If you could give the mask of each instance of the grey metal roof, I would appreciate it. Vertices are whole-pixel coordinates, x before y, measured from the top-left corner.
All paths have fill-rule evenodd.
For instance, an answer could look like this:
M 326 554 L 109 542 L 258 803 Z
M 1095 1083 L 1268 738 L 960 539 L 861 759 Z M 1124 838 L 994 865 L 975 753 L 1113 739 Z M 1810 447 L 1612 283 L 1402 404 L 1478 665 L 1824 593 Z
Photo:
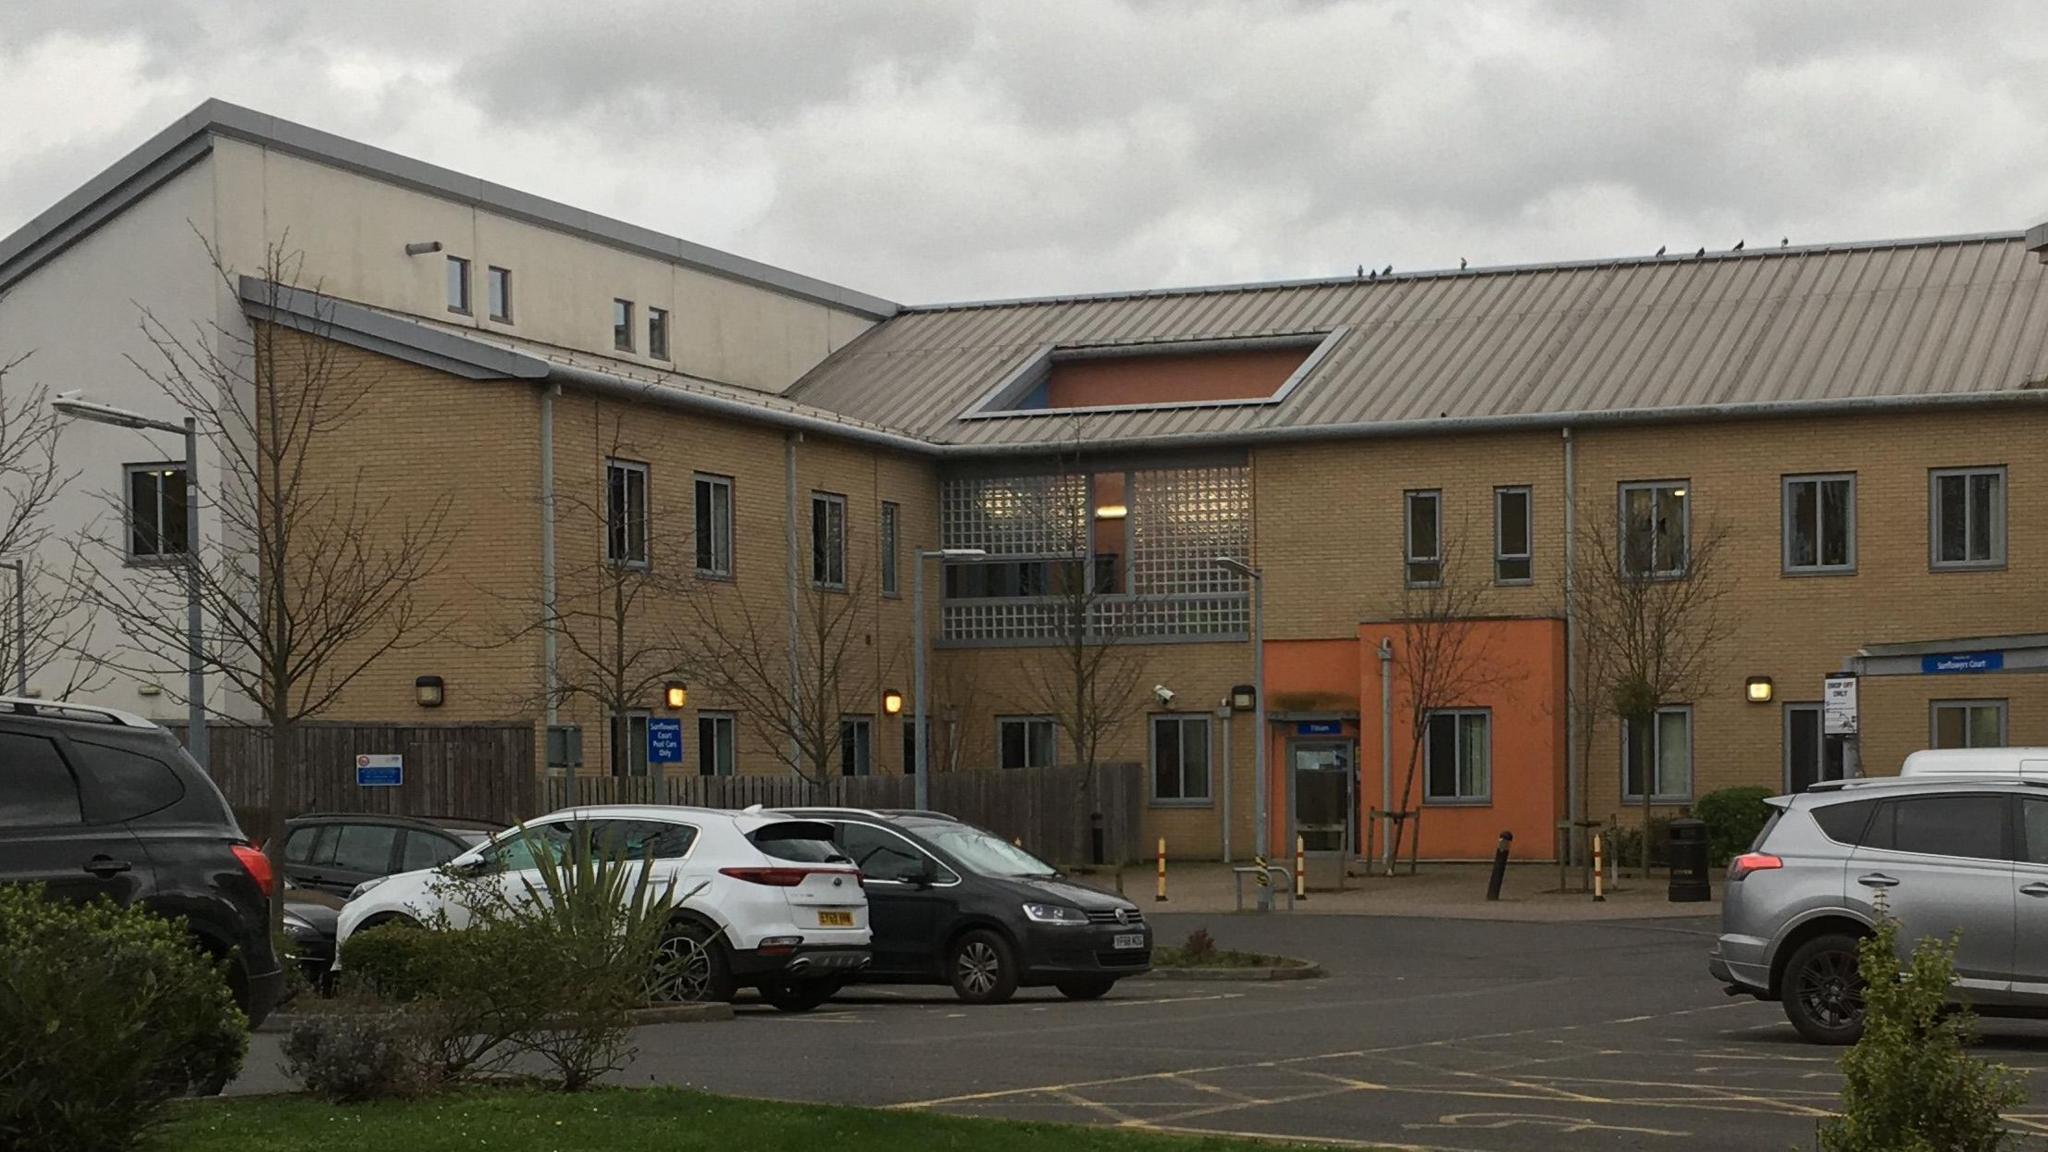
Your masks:
M 684 264 L 702 271 L 876 318 L 894 315 L 899 306 L 887 300 L 597 214 L 216 99 L 209 99 L 48 209 L 0 241 L 0 290 L 16 281 L 209 152 L 216 135 L 238 139 L 630 251 Z
M 1391 434 L 1628 420 L 1683 419 L 2047 399 L 2048 275 L 2015 233 L 1395 275 L 909 308 L 826 359 L 789 390 L 787 397 L 971 451 L 1000 452 L 1081 443 L 1171 442 Z M 1293 393 L 1273 405 L 1190 406 L 964 419 L 959 417 L 1017 366 L 1051 346 L 1233 338 L 1330 331 L 1349 328 Z

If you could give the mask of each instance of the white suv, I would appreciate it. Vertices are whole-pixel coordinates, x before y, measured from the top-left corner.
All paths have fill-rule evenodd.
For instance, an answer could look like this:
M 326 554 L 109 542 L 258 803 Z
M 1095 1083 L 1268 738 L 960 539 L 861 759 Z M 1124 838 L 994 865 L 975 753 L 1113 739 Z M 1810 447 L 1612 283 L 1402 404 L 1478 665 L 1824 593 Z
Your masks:
M 393 921 L 420 923 L 443 916 L 454 927 L 466 926 L 470 912 L 449 896 L 449 876 L 495 876 L 513 898 L 543 882 L 531 856 L 537 845 L 560 855 L 574 840 L 579 824 L 589 824 L 591 840 L 603 850 L 635 858 L 651 853 L 658 881 L 673 880 L 678 903 L 662 946 L 665 959 L 658 995 L 665 999 L 729 1000 L 738 986 L 757 987 L 768 1002 L 786 1011 L 805 1011 L 827 1000 L 845 980 L 870 962 L 868 908 L 860 872 L 834 845 L 830 825 L 781 815 L 669 806 L 607 806 L 564 809 L 499 834 L 435 869 L 402 873 L 364 883 L 354 890 L 338 921 L 337 950 L 357 930 Z

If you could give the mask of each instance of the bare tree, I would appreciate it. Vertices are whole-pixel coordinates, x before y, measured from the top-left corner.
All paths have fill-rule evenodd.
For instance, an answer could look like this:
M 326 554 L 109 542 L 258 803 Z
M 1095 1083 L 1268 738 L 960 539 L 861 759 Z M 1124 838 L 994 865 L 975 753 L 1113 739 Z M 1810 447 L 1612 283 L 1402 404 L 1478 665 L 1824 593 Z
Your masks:
M 200 664 L 233 697 L 254 703 L 267 734 L 270 756 L 266 845 L 279 884 L 294 733 L 300 724 L 326 713 L 363 674 L 388 655 L 432 637 L 445 605 L 421 594 L 421 585 L 443 567 L 454 539 L 448 497 L 415 487 L 380 493 L 362 468 L 331 449 L 334 437 L 371 409 L 380 395 L 377 375 L 354 370 L 355 359 L 329 338 L 332 310 L 314 288 L 300 286 L 301 257 L 276 244 L 267 247 L 255 318 L 246 330 L 207 321 L 181 332 L 144 310 L 140 326 L 156 351 L 151 363 L 130 359 L 173 408 L 189 414 L 220 469 L 214 491 L 201 501 L 195 476 L 186 479 L 193 502 L 215 516 L 220 539 L 180 564 L 123 567 L 124 541 L 89 527 L 79 554 L 93 567 L 89 598 L 126 640 L 103 660 L 120 671 L 154 676 L 168 653 L 184 651 L 188 577 L 203 607 Z M 209 246 L 209 254 L 230 295 L 241 296 L 239 278 Z M 281 886 L 270 904 L 274 923 L 282 910 Z M 301 332 L 282 321 L 296 315 Z
M 1648 506 L 1613 531 L 1592 517 L 1580 533 L 1573 584 L 1574 616 L 1583 640 L 1578 704 L 1584 709 L 1583 750 L 1590 755 L 1592 720 L 1609 715 L 1622 725 L 1631 762 L 1623 764 L 1624 782 L 1639 776 L 1643 823 L 1640 862 L 1643 877 L 1649 876 L 1651 814 L 1658 783 L 1653 725 L 1664 706 L 1692 701 L 1710 692 L 1723 658 L 1722 646 L 1734 624 L 1724 604 L 1734 588 L 1722 562 L 1728 538 L 1726 527 L 1712 520 L 1673 524 L 1670 514 Z
M 1022 690 L 1026 706 L 1052 719 L 1067 744 L 1071 764 L 1083 769 L 1084 806 L 1092 819 L 1098 808 L 1093 768 L 1099 763 L 1102 741 L 1126 726 L 1143 704 L 1139 693 L 1145 669 L 1137 654 L 1123 642 L 1128 628 L 1115 614 L 1122 605 L 1113 596 L 1114 586 L 1091 568 L 1086 556 L 1051 563 L 1052 596 L 1046 605 L 1051 643 L 1043 658 L 1028 663 Z
M 59 450 L 60 423 L 45 387 L 21 382 L 28 354 L 0 363 L 0 563 L 12 568 L 8 578 L 20 586 L 0 588 L 4 616 L 0 616 L 0 680 L 10 692 L 50 671 L 64 673 L 50 693 L 58 699 L 97 686 L 104 674 L 80 653 L 93 625 L 91 610 L 80 594 L 81 575 L 75 562 L 50 555 L 57 542 L 52 541 L 47 513 L 60 491 L 77 479 L 78 470 L 65 465 Z

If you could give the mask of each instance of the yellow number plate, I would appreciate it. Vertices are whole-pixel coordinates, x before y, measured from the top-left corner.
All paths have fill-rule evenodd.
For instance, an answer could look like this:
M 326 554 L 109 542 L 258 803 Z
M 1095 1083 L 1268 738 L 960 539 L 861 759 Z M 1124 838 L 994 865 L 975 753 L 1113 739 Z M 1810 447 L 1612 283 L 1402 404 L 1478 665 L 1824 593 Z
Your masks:
M 818 916 L 820 927 L 853 927 L 854 921 L 852 913 L 841 911 L 819 911 Z

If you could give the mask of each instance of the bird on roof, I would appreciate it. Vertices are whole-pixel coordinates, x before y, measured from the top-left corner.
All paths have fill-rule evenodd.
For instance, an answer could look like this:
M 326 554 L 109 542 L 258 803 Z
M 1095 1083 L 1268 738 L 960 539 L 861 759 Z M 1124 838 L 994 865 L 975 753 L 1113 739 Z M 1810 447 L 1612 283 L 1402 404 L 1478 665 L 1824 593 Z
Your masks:
M 1363 264 L 1359 264 L 1357 267 L 1356 276 L 1361 279 L 1365 277 L 1365 268 Z
M 1381 276 L 1390 276 L 1393 272 L 1393 265 L 1390 264 L 1381 270 Z
M 1739 239 L 1730 251 L 1739 252 L 1743 251 L 1745 244 L 1744 240 Z
M 1379 274 L 1376 269 L 1367 274 L 1366 278 L 1371 281 L 1377 281 Z
M 1781 248 L 1789 246 L 1789 237 L 1781 237 Z
M 1695 254 L 1695 258 L 1698 259 L 1705 257 L 1706 250 L 1703 246 L 1697 250 Z
M 1664 256 L 1667 251 L 1667 245 L 1660 245 L 1655 254 L 1655 256 L 1660 257 Z
M 1460 257 L 1459 264 L 1459 270 L 1465 270 L 1468 266 L 1468 260 L 1464 257 Z

